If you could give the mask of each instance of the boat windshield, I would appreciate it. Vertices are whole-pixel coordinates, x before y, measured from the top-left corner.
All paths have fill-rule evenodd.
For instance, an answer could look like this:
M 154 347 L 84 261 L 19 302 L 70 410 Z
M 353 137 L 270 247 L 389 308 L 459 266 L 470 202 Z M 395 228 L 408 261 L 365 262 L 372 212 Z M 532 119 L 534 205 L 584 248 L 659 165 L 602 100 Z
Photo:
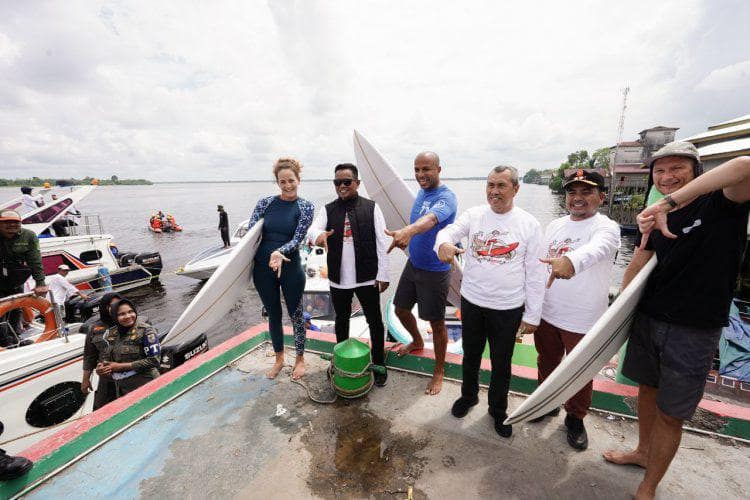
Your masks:
M 305 292 L 303 295 L 303 310 L 311 315 L 312 318 L 320 318 L 334 315 L 330 294 L 327 292 Z

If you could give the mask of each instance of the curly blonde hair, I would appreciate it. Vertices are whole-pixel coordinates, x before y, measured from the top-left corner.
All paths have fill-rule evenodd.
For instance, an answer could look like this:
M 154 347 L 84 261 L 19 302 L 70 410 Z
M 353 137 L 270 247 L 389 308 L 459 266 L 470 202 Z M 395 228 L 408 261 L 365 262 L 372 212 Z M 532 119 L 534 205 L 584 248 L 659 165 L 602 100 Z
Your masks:
M 289 157 L 283 157 L 278 159 L 277 159 L 273 166 L 273 174 L 278 181 L 278 174 L 281 170 L 286 169 L 291 169 L 299 181 L 302 168 L 302 164 L 297 160 L 293 158 Z

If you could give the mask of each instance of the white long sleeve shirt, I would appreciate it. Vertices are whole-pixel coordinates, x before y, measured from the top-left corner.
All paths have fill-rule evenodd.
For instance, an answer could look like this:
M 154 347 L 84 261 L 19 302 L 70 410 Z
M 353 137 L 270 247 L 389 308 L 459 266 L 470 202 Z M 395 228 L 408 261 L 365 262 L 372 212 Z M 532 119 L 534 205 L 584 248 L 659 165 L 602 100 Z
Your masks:
M 452 224 L 448 225 L 437 234 L 434 249 L 437 253 L 442 243 L 458 243 L 463 238 L 468 238 L 468 247 L 464 254 L 464 264 L 461 294 L 468 301 L 479 306 L 497 310 L 507 310 L 525 306 L 523 321 L 532 325 L 539 325 L 544 294 L 544 266 L 540 261 L 542 233 L 540 224 L 531 214 L 516 206 L 504 214 L 497 214 L 487 205 L 469 208 Z
M 335 288 L 346 289 L 356 288 L 362 286 L 374 285 L 376 281 L 389 282 L 389 258 L 387 251 L 389 245 L 388 238 L 385 232 L 386 226 L 382 212 L 376 203 L 374 210 L 374 226 L 377 245 L 378 269 L 376 280 L 371 280 L 359 283 L 356 280 L 356 257 L 352 233 L 350 228 L 348 216 L 345 216 L 343 242 L 339 284 L 330 280 L 330 286 Z M 324 206 L 318 213 L 308 231 L 307 235 L 309 243 L 314 244 L 320 234 L 326 232 L 327 222 L 327 212 Z
M 71 296 L 78 294 L 78 289 L 74 286 L 63 276 L 59 274 L 56 274 L 46 279 L 46 283 L 49 287 L 49 291 L 55 303 L 62 305 Z
M 574 276 L 569 280 L 556 279 L 545 294 L 542 317 L 547 322 L 561 329 L 576 333 L 585 334 L 608 307 L 608 296 L 611 272 L 620 243 L 620 230 L 618 224 L 606 216 L 598 214 L 581 221 L 574 221 L 568 216 L 557 219 L 549 224 L 545 232 L 543 252 L 547 258 L 555 258 L 565 256 L 571 261 L 575 270 Z M 548 265 L 547 278 L 551 272 Z

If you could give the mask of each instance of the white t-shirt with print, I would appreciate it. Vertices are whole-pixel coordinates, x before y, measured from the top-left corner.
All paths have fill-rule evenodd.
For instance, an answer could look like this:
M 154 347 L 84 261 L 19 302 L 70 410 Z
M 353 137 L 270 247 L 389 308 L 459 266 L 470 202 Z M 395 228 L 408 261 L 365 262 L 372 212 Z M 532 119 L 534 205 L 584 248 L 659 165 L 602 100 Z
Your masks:
M 465 252 L 461 295 L 473 304 L 495 310 L 509 310 L 525 305 L 523 320 L 532 325 L 539 325 L 544 289 L 544 266 L 540 261 L 542 233 L 540 224 L 532 215 L 517 206 L 504 214 L 497 214 L 487 205 L 472 207 L 459 216 L 454 223 L 447 226 L 438 233 L 434 249 L 436 253 L 442 243 L 458 243 L 464 238 L 468 238 L 468 246 Z
M 611 272 L 620 243 L 620 230 L 618 224 L 606 216 L 598 213 L 582 221 L 574 221 L 568 216 L 557 219 L 549 224 L 545 232 L 543 251 L 545 257 L 552 258 L 566 256 L 573 264 L 576 274 L 569 280 L 558 279 L 546 290 L 541 319 L 563 330 L 582 334 L 586 333 L 606 310 L 608 306 L 608 296 Z M 547 266 L 547 278 L 549 278 L 550 266 Z

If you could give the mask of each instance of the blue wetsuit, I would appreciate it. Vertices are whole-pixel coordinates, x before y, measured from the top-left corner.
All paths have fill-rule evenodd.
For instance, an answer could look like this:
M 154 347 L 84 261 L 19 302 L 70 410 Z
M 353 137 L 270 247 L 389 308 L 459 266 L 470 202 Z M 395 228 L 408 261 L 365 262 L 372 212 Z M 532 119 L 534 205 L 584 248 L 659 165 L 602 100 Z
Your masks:
M 312 222 L 314 207 L 312 203 L 301 198 L 294 201 L 285 201 L 276 196 L 260 199 L 250 218 L 248 228 L 252 228 L 262 217 L 264 221 L 261 240 L 254 259 L 253 281 L 268 315 L 270 333 L 274 351 L 283 352 L 282 310 L 280 297 L 282 292 L 292 323 L 297 355 L 303 355 L 305 344 L 305 332 L 302 303 L 306 279 L 301 264 L 299 249 Z M 277 250 L 291 260 L 282 264 L 281 278 L 268 266 L 270 255 Z

